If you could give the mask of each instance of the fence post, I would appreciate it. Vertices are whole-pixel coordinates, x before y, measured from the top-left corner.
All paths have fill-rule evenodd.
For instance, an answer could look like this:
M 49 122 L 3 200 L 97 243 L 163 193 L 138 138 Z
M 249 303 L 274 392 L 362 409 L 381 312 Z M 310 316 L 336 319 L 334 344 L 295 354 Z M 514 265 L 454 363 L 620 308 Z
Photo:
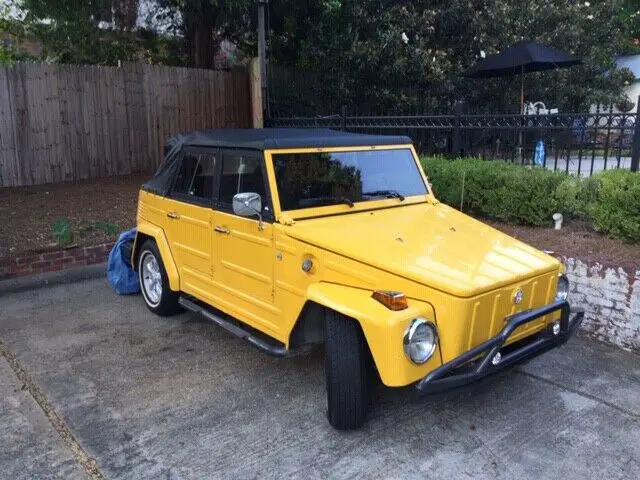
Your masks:
M 262 77 L 259 58 L 252 58 L 249 67 L 250 87 L 252 118 L 252 128 L 263 128 L 265 125 L 263 102 Z
M 456 158 L 460 157 L 461 151 L 461 115 L 463 111 L 463 101 L 456 101 L 454 105 L 455 114 L 456 116 L 454 126 L 453 138 L 452 145 L 452 157 Z
M 640 165 L 640 94 L 637 100 L 637 105 L 634 131 L 632 148 L 631 159 L 631 163 L 630 170 L 633 172 L 638 172 Z
M 341 124 L 340 129 L 343 131 L 347 130 L 346 129 L 346 123 L 347 107 L 346 105 L 342 105 L 341 108 L 341 115 L 340 113 L 341 119 Z

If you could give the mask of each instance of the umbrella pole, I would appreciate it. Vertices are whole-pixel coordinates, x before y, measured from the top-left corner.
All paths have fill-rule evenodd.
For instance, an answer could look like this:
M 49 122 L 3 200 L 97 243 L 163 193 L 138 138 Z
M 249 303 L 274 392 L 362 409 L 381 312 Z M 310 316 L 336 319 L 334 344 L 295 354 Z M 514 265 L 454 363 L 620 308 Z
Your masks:
M 523 67 L 521 67 L 521 80 L 520 99 L 520 111 L 521 115 L 524 114 L 524 86 Z
M 523 148 L 523 141 L 522 128 L 524 121 L 524 74 L 524 69 L 525 68 L 521 67 L 521 78 L 520 101 L 520 127 L 518 134 L 518 155 L 520 158 L 521 163 L 524 163 Z

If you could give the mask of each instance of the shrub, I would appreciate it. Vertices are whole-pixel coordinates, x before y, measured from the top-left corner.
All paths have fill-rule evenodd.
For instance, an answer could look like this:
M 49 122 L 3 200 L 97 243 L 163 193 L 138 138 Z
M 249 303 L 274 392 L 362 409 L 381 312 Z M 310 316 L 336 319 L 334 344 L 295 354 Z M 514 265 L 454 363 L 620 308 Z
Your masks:
M 583 178 L 572 176 L 565 176 L 564 180 L 556 187 L 555 197 L 558 203 L 560 211 L 566 216 L 575 218 L 588 219 L 588 213 L 591 206 L 597 202 L 600 181 L 597 177 Z
M 589 207 L 589 216 L 594 227 L 600 232 L 635 243 L 640 243 L 640 173 L 632 173 L 625 170 L 615 169 L 598 174 L 594 178 L 597 182 L 597 202 L 592 203 Z
M 475 159 L 446 160 L 441 158 L 424 158 L 423 162 L 438 198 L 445 203 L 460 208 L 461 202 L 464 211 L 482 215 L 508 222 L 525 224 L 546 225 L 551 222 L 551 216 L 558 211 L 565 213 L 568 209 L 556 195 L 557 187 L 567 178 L 561 174 L 542 169 L 533 169 L 500 162 L 492 162 Z
M 567 219 L 578 218 L 587 220 L 600 232 L 632 242 L 640 243 L 640 174 L 618 169 L 606 171 L 589 178 L 580 178 L 537 168 L 525 168 L 517 165 L 474 159 L 447 160 L 442 158 L 426 157 L 423 162 L 437 198 L 456 208 L 462 208 L 466 212 L 513 223 L 537 225 L 550 225 L 552 213 L 561 212 Z

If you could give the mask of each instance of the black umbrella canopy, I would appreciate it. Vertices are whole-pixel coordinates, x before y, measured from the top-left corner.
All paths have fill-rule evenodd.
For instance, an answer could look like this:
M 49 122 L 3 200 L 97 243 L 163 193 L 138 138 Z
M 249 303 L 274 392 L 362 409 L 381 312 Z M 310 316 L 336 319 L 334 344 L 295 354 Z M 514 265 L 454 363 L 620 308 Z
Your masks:
M 507 48 L 498 54 L 490 56 L 480 61 L 474 68 L 467 72 L 465 76 L 473 78 L 484 78 L 520 75 L 521 79 L 520 98 L 520 112 L 523 113 L 524 107 L 524 73 L 571 67 L 581 63 L 580 59 L 557 49 L 533 42 L 521 42 Z
M 490 56 L 482 60 L 465 75 L 472 78 L 483 78 L 507 76 L 573 66 L 581 63 L 580 59 L 557 49 L 533 42 L 520 42 L 504 50 L 498 54 Z

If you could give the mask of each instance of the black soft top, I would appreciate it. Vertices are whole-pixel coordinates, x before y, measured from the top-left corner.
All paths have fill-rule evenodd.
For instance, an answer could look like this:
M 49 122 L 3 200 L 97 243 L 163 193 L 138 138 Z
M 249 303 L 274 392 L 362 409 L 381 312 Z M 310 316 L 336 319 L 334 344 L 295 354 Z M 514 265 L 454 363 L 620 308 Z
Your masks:
M 373 145 L 399 145 L 412 143 L 409 137 L 403 136 L 371 135 L 346 132 L 327 129 L 266 128 L 262 129 L 215 129 L 196 131 L 176 135 L 167 142 L 164 151 L 165 157 L 163 162 L 151 180 L 144 184 L 143 189 L 163 195 L 167 194 L 170 188 L 172 180 L 179 166 L 179 153 L 183 146 L 206 147 L 239 148 L 262 150 L 270 149 L 336 147 L 366 146 Z
M 218 147 L 259 149 L 260 150 L 282 148 L 322 147 L 334 147 L 407 144 L 412 142 L 407 136 L 386 136 L 361 134 L 325 129 L 279 128 L 265 128 L 263 129 L 216 129 L 196 131 L 176 136 L 183 145 Z

